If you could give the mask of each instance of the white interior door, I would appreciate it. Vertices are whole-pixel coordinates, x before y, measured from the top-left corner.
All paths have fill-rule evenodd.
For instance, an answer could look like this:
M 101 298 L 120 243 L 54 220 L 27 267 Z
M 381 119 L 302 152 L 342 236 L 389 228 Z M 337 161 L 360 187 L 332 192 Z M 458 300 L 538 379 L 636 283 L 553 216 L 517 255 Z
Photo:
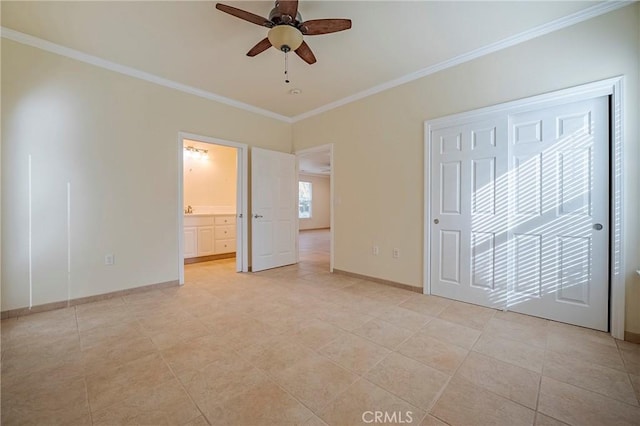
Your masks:
M 431 187 L 429 237 L 431 293 L 480 305 L 505 309 L 600 330 L 608 330 L 609 277 L 609 115 L 608 96 L 518 113 L 496 113 L 495 118 L 482 121 L 468 119 L 463 123 L 431 129 Z
M 252 148 L 252 155 L 252 254 L 252 271 L 258 271 L 296 263 L 297 187 L 295 156 L 290 154 L 256 148 Z
M 510 287 L 508 309 L 519 312 L 606 331 L 608 327 L 608 269 L 609 205 L 608 96 L 509 116 L 509 164 L 512 176 L 510 188 L 510 223 L 509 238 L 511 242 L 509 279 Z
M 506 119 L 496 118 L 473 123 L 453 126 L 437 130 L 432 133 L 431 202 L 431 286 L 432 294 L 501 309 L 506 303 L 507 195 Z

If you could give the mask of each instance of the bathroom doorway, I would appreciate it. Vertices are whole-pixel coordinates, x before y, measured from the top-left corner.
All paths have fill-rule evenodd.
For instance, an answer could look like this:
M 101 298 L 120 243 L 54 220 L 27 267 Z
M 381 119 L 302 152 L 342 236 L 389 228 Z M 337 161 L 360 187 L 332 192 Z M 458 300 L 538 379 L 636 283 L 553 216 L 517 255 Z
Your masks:
M 188 133 L 179 133 L 179 182 L 178 189 L 179 211 L 178 220 L 180 284 L 184 284 L 184 264 L 234 258 L 237 272 L 248 271 L 247 214 L 247 145 Z

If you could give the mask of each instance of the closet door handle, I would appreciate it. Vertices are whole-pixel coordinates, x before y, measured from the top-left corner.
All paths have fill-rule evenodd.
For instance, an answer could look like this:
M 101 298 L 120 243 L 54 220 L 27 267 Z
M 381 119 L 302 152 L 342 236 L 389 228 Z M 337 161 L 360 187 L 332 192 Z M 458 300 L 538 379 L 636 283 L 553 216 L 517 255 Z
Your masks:
M 261 218 L 263 217 L 262 215 L 254 214 L 254 218 L 257 219 L 257 218 Z

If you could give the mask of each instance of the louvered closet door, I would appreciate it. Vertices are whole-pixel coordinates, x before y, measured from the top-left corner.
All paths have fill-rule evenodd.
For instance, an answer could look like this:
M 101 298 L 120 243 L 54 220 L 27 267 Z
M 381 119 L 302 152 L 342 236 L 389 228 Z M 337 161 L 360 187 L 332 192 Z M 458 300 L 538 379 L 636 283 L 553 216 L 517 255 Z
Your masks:
M 430 216 L 431 288 L 432 294 L 501 309 L 506 305 L 507 253 L 507 142 L 506 117 L 433 130 L 431 136 L 431 212 Z
M 509 116 L 509 166 L 512 177 L 510 188 L 510 231 L 509 310 L 602 330 L 608 329 L 608 298 L 609 178 L 609 143 L 608 96 Z

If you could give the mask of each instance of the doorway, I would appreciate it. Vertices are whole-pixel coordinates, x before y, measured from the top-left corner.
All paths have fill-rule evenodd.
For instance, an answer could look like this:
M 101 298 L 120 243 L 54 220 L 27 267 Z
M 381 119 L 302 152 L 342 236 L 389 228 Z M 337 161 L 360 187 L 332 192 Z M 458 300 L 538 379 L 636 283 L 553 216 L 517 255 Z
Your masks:
M 611 332 L 617 338 L 623 328 L 624 286 L 618 266 L 622 258 L 619 213 L 622 205 L 619 174 L 622 166 L 619 155 L 621 148 L 619 96 L 619 78 L 432 121 L 427 124 L 425 191 L 425 292 L 500 309 L 509 310 Z
M 247 214 L 247 145 L 181 132 L 178 138 L 179 159 L 178 194 L 179 205 L 178 216 L 178 227 L 179 249 L 178 257 L 180 284 L 184 284 L 184 264 L 232 257 L 236 259 L 235 265 L 236 272 L 248 271 Z
M 333 213 L 334 176 L 333 157 L 333 144 L 329 144 L 298 151 L 296 153 L 298 177 L 298 260 L 302 267 L 306 266 L 312 269 L 333 272 L 333 248 L 334 236 Z

